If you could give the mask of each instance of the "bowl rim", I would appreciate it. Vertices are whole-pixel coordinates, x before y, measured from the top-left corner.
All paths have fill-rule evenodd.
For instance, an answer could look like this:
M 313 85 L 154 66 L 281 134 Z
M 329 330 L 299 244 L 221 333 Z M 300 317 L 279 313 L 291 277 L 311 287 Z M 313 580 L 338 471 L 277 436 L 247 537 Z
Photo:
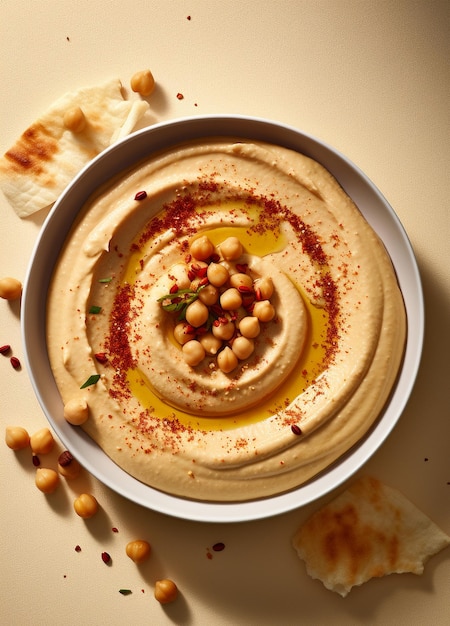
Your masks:
M 250 521 L 279 515 L 306 505 L 338 487 L 360 469 L 382 445 L 401 417 L 415 383 L 422 355 L 425 322 L 423 293 L 419 270 L 409 238 L 396 213 L 372 181 L 348 158 L 325 142 L 288 124 L 260 117 L 226 114 L 211 114 L 178 118 L 158 123 L 135 132 L 109 147 L 88 163 L 75 177 L 58 198 L 44 221 L 32 251 L 25 278 L 22 298 L 21 329 L 25 364 L 34 392 L 49 423 L 64 445 L 73 452 L 83 466 L 102 483 L 126 498 L 149 509 L 186 520 L 221 523 Z M 86 199 L 96 190 L 93 186 L 88 193 L 79 190 L 111 179 L 113 173 L 123 172 L 142 158 L 136 154 L 143 152 L 149 156 L 160 148 L 169 148 L 184 141 L 218 136 L 225 136 L 267 141 L 295 149 L 322 163 L 334 176 L 355 202 L 385 244 L 397 272 L 407 311 L 408 328 L 403 365 L 389 402 L 367 435 L 349 451 L 323 472 L 303 485 L 284 493 L 257 500 L 238 502 L 206 502 L 186 499 L 161 492 L 140 482 L 113 463 L 99 447 L 81 430 L 57 421 L 54 414 L 61 413 L 61 400 L 50 396 L 48 375 L 50 371 L 45 338 L 45 306 L 47 290 L 55 262 L 74 219 Z M 383 212 L 366 215 L 358 199 L 367 197 Z M 104 455 L 100 463 L 92 463 L 89 453 Z M 54 245 L 55 237 L 64 230 L 59 247 Z M 77 194 L 84 196 L 85 200 L 76 202 Z M 334 480 L 328 484 L 327 477 L 331 474 Z M 53 381 L 53 395 L 57 387 Z

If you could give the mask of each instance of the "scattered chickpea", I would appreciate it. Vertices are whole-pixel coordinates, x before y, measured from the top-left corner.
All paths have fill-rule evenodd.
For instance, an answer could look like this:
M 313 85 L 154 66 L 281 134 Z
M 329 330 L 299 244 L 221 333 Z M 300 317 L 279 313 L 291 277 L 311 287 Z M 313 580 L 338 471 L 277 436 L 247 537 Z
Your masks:
M 232 347 L 233 352 L 239 360 L 244 360 L 248 358 L 252 354 L 254 350 L 254 343 L 252 339 L 247 338 L 242 336 L 236 338 L 233 342 Z
M 260 300 L 269 300 L 272 296 L 274 292 L 274 287 L 272 277 L 266 276 L 256 281 L 255 282 L 255 290 L 259 295 Z
M 136 540 L 129 542 L 126 546 L 126 553 L 128 557 L 136 563 L 141 563 L 145 561 L 150 556 L 151 550 L 151 546 L 147 541 L 143 540 Z
M 98 509 L 98 503 L 94 496 L 90 494 L 84 493 L 78 496 L 75 500 L 73 505 L 75 511 L 80 517 L 84 519 L 88 519 L 94 516 Z
M 229 271 L 225 266 L 218 263 L 213 262 L 208 265 L 207 273 L 207 277 L 210 283 L 216 287 L 220 287 L 225 284 L 229 277 Z
M 54 470 L 49 468 L 37 468 L 35 478 L 35 483 L 38 489 L 44 493 L 49 494 L 53 493 L 56 489 L 59 483 L 59 477 L 58 473 Z
M 197 299 L 188 306 L 186 310 L 185 317 L 187 322 L 196 328 L 202 326 L 208 319 L 209 313 L 209 309 L 204 303 Z
M 181 345 L 183 345 L 189 341 L 194 339 L 196 333 L 189 332 L 193 325 L 188 324 L 185 322 L 180 322 L 175 326 L 174 331 L 174 337 L 177 342 Z
M 242 298 L 239 292 L 236 288 L 232 287 L 222 293 L 220 297 L 220 305 L 223 310 L 230 311 L 237 310 L 242 304 Z
M 66 421 L 73 425 L 81 425 L 88 419 L 89 411 L 87 403 L 83 398 L 73 398 L 66 403 L 64 407 L 64 417 Z
M 183 357 L 186 363 L 191 366 L 194 367 L 200 363 L 205 357 L 205 350 L 199 341 L 195 340 L 191 340 L 184 344 L 182 348 Z
M 224 341 L 226 341 L 232 338 L 235 332 L 235 324 L 230 320 L 225 321 L 227 322 L 221 323 L 217 326 L 213 325 L 212 328 L 212 332 L 215 337 Z
M 240 320 L 239 325 L 239 330 L 242 336 L 252 339 L 257 337 L 260 333 L 260 324 L 258 318 L 253 316 L 246 316 Z
M 213 356 L 217 354 L 220 349 L 222 345 L 222 340 L 214 336 L 210 331 L 201 336 L 199 340 L 205 351 L 209 355 Z
M 54 439 L 52 434 L 48 428 L 43 428 L 31 435 L 30 440 L 31 449 L 34 454 L 46 454 L 50 452 L 53 448 L 54 444 Z
M 81 466 L 79 462 L 74 458 L 70 452 L 66 450 L 59 455 L 58 462 L 58 469 L 59 473 L 69 480 L 74 479 L 78 477 L 81 471 Z
M 235 273 L 230 276 L 229 282 L 232 287 L 238 288 L 244 286 L 244 287 L 253 288 L 253 281 L 250 275 L 242 273 Z
M 30 442 L 30 437 L 27 431 L 23 428 L 19 426 L 7 426 L 5 432 L 5 441 L 7 446 L 11 449 L 17 451 L 25 448 L 29 446 Z
M 238 359 L 230 347 L 227 346 L 218 354 L 217 359 L 217 363 L 221 371 L 225 373 L 229 373 L 230 372 L 237 367 L 238 363 Z
M 86 118 L 84 113 L 79 106 L 75 106 L 66 111 L 64 115 L 63 122 L 66 129 L 71 131 L 74 133 L 81 133 L 85 129 L 86 125 Z
M 14 278 L 10 277 L 5 277 L 0 280 L 0 297 L 7 300 L 15 300 L 21 297 L 22 290 L 22 283 L 18 280 Z
M 229 261 L 236 260 L 242 255 L 243 251 L 243 247 L 241 242 L 237 237 L 231 236 L 226 239 L 221 243 L 220 248 L 221 253 L 224 259 Z
M 156 581 L 155 586 L 154 595 L 157 601 L 162 604 L 166 604 L 172 602 L 177 598 L 178 594 L 178 589 L 176 585 L 172 580 L 168 579 L 164 579 Z
M 207 306 L 211 306 L 217 302 L 219 298 L 219 290 L 213 284 L 208 284 L 202 288 L 199 292 L 199 300 Z
M 203 235 L 193 241 L 190 247 L 190 251 L 193 257 L 198 260 L 204 261 L 209 258 L 213 254 L 215 249 L 213 244 L 206 235 Z
M 150 96 L 154 90 L 155 86 L 155 80 L 150 70 L 146 70 L 138 71 L 132 77 L 130 81 L 130 85 L 132 90 L 137 93 L 144 97 Z
M 275 316 L 275 310 L 272 304 L 267 300 L 261 300 L 263 301 L 255 302 L 253 310 L 253 315 L 258 318 L 259 321 L 263 322 L 267 322 L 272 320 Z

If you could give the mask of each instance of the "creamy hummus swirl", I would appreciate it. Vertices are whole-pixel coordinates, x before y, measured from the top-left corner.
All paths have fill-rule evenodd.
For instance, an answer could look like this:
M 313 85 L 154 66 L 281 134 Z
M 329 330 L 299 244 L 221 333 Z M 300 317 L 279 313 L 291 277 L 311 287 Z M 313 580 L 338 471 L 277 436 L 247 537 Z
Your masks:
M 84 207 L 67 240 L 55 270 L 48 299 L 48 348 L 53 371 L 64 402 L 81 397 L 89 404 L 89 418 L 82 426 L 110 457 L 134 477 L 158 489 L 189 498 L 224 501 L 258 498 L 294 488 L 328 466 L 361 439 L 377 418 L 391 393 L 402 359 L 406 329 L 405 309 L 391 262 L 381 242 L 343 189 L 322 166 L 301 154 L 268 144 L 220 139 L 180 146 L 151 158 L 98 192 Z M 171 337 L 171 321 L 157 301 L 167 290 L 171 268 L 184 261 L 191 241 L 200 233 L 207 233 L 217 246 L 229 234 L 237 235 L 245 247 L 244 261 L 256 275 L 270 275 L 275 285 L 277 319 L 260 336 L 254 354 L 231 373 L 225 374 L 207 360 L 195 368 L 186 364 Z M 101 376 L 96 383 L 82 388 L 91 375 Z

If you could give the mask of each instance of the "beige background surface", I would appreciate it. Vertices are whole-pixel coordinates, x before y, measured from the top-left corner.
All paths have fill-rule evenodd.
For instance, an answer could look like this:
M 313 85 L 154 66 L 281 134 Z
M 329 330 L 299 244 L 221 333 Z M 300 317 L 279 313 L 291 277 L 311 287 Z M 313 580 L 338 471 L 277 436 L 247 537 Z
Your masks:
M 238 113 L 267 117 L 295 126 L 328 142 L 355 162 L 383 192 L 402 221 L 414 247 L 423 279 L 427 320 L 423 360 L 413 394 L 395 431 L 363 469 L 400 489 L 450 534 L 449 281 L 449 170 L 449 5 L 448 1 L 369 1 L 166 0 L 115 2 L 97 0 L 20 2 L 3 0 L 0 4 L 1 94 L 0 103 L 0 148 L 3 154 L 29 123 L 63 92 L 118 76 L 126 87 L 134 71 L 150 66 L 159 84 L 151 102 L 150 122 L 197 114 Z M 233 525 L 184 522 L 136 506 L 89 477 L 73 486 L 65 485 L 52 497 L 46 497 L 34 488 L 34 469 L 27 454 L 17 454 L 0 444 L 0 544 L 1 566 L 0 623 L 7 625 L 149 624 L 224 625 L 448 625 L 450 604 L 450 550 L 430 559 L 423 576 L 397 575 L 369 582 L 344 600 L 310 579 L 289 545 L 294 530 L 321 502 L 272 519 Z M 32 433 L 47 424 L 25 371 L 17 371 L 1 356 L 0 424 L 22 424 Z M 45 214 L 21 221 L 0 198 L 0 274 L 24 278 L 31 251 Z M 22 357 L 18 304 L 0 303 L 0 344 L 11 343 L 18 358 Z M 101 504 L 101 513 L 88 524 L 73 514 L 71 500 L 80 488 L 94 492 Z M 152 596 L 153 580 L 166 576 L 175 579 L 182 593 L 176 604 L 162 608 Z M 139 569 L 124 554 L 125 543 L 138 536 L 148 538 L 154 549 L 152 560 Z M 208 559 L 207 552 L 217 540 L 226 543 L 225 550 Z M 113 565 L 107 568 L 99 556 L 104 549 L 113 556 Z M 121 587 L 134 590 L 127 598 L 117 592 Z

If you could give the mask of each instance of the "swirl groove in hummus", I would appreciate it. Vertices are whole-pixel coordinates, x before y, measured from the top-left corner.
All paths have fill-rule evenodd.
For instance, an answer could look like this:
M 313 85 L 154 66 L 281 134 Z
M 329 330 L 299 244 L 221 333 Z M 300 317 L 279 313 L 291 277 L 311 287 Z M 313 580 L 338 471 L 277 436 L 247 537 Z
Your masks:
M 334 178 L 321 165 L 302 155 L 278 146 L 219 138 L 180 146 L 153 157 L 96 194 L 84 207 L 65 244 L 53 276 L 48 301 L 48 348 L 53 372 L 64 403 L 79 396 L 88 402 L 89 418 L 82 426 L 107 454 L 125 470 L 147 484 L 176 495 L 203 500 L 230 501 L 263 497 L 296 487 L 327 467 L 360 440 L 378 417 L 391 393 L 403 356 L 406 328 L 403 302 L 392 265 L 382 243 Z M 192 240 L 205 232 L 220 251 L 220 243 L 230 235 L 240 238 L 245 252 L 241 260 L 256 276 L 271 275 L 275 288 L 277 320 L 261 333 L 254 353 L 229 374 L 222 373 L 208 357 L 194 368 L 182 360 L 180 349 L 172 339 L 173 317 L 166 314 L 158 301 L 170 288 L 169 276 L 186 260 Z M 97 383 L 80 389 L 92 374 L 101 374 Z

